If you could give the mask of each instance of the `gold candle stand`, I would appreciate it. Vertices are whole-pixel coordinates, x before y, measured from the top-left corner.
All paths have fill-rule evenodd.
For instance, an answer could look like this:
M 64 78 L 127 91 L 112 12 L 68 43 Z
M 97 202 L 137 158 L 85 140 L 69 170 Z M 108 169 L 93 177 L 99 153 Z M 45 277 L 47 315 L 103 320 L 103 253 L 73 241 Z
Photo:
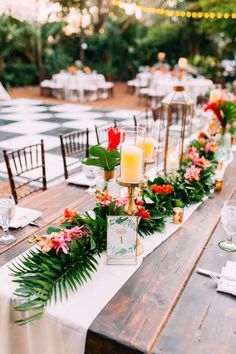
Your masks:
M 152 160 L 145 160 L 144 165 L 144 177 L 145 181 L 140 189 L 139 195 L 142 195 L 143 193 L 144 188 L 147 188 L 148 186 L 148 181 L 147 170 L 147 166 L 155 164 L 156 161 L 154 159 Z
M 116 181 L 120 185 L 128 188 L 128 192 L 127 197 L 128 199 L 126 204 L 124 208 L 125 213 L 130 216 L 132 216 L 136 214 L 138 210 L 138 208 L 136 204 L 135 203 L 135 188 L 144 188 L 144 187 L 147 183 L 147 182 L 146 178 L 143 178 L 143 180 L 139 182 L 129 182 L 123 181 L 119 176 Z M 139 236 L 137 236 L 137 256 L 141 255 L 143 253 L 144 249 L 144 248 L 140 240 Z
M 231 143 L 232 145 L 236 145 L 236 135 L 232 135 L 231 139 Z
M 224 182 L 222 178 L 218 178 L 220 179 L 216 179 L 215 182 L 214 190 L 218 192 L 222 191 L 223 190 Z

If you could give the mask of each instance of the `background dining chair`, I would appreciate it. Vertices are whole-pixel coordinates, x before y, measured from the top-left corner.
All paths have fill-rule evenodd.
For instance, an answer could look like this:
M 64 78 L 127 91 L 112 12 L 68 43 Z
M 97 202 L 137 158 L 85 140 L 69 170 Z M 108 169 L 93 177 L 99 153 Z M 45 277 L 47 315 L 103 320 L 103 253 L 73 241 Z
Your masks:
M 89 130 L 87 129 L 83 131 L 78 131 L 65 134 L 60 134 L 61 151 L 63 160 L 64 169 L 64 173 L 65 179 L 68 179 L 69 175 L 73 174 L 78 171 L 81 167 L 79 159 L 83 159 L 89 156 Z M 70 157 L 75 157 L 76 161 L 72 158 L 70 162 Z
M 115 120 L 114 121 L 105 123 L 100 125 L 95 125 L 95 129 L 97 141 L 98 146 L 99 145 L 101 145 L 107 142 L 108 137 L 107 132 L 108 128 L 113 127 L 117 127 L 117 124 Z
M 145 112 L 142 112 L 138 114 L 133 116 L 134 125 L 136 128 L 139 120 L 148 119 L 149 117 L 148 112 L 146 109 Z
M 155 122 L 161 119 L 162 109 L 161 105 L 158 105 L 158 106 L 152 109 L 152 113 L 154 122 Z
M 47 189 L 46 177 L 45 160 L 45 156 L 44 143 L 42 139 L 41 142 L 37 144 L 24 147 L 20 149 L 14 150 L 3 150 L 4 157 L 9 178 L 10 185 L 12 193 L 16 203 L 21 199 L 31 194 L 39 191 L 43 191 Z

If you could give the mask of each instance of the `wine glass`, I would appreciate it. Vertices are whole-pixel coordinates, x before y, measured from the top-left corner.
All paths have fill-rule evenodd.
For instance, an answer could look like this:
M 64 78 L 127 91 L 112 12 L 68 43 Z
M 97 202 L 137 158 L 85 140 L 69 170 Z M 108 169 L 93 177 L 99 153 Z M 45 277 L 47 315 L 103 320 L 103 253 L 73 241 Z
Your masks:
M 83 171 L 89 183 L 89 187 L 86 191 L 91 194 L 94 194 L 96 191 L 96 179 L 98 171 L 98 168 L 96 166 L 84 165 L 83 167 Z
M 0 243 L 4 244 L 8 244 L 12 243 L 16 241 L 16 236 L 9 234 L 9 225 L 15 211 L 15 202 L 13 196 L 9 194 L 0 194 L 0 225 L 5 233 L 0 237 Z
M 222 241 L 218 244 L 220 248 L 226 251 L 233 252 L 231 251 L 236 251 L 236 244 L 232 241 L 232 237 L 236 235 L 236 199 L 231 201 L 225 202 L 223 207 L 221 210 L 221 219 L 222 225 L 224 229 L 227 234 L 227 240 Z

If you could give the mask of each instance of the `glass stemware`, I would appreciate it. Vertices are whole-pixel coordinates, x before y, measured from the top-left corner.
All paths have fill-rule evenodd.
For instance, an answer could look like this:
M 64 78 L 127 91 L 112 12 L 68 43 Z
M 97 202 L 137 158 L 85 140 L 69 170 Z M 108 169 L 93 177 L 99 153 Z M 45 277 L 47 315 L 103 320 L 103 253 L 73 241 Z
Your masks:
M 227 240 L 222 241 L 218 244 L 220 248 L 226 251 L 233 252 L 231 251 L 236 251 L 236 244 L 232 241 L 232 237 L 236 235 L 236 199 L 228 202 L 225 202 L 223 207 L 221 211 L 221 220 L 223 228 L 227 234 Z
M 96 179 L 98 172 L 98 168 L 95 166 L 84 165 L 83 167 L 83 171 L 89 183 L 89 187 L 86 191 L 91 194 L 94 194 L 96 191 Z
M 9 234 L 9 225 L 15 211 L 15 202 L 13 196 L 9 194 L 0 194 L 0 225 L 2 228 L 4 232 L 2 236 L 0 236 L 0 243 L 3 244 L 8 244 L 12 243 L 16 241 L 16 236 Z

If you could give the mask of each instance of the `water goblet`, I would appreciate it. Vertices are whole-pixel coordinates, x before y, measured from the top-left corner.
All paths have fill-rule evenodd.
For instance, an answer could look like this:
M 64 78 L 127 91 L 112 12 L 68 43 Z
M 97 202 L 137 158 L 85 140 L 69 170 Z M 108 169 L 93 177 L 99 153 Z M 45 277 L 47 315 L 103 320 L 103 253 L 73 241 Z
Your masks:
M 13 196 L 9 194 L 0 194 L 0 225 L 2 228 L 4 232 L 2 236 L 0 236 L 0 243 L 3 244 L 8 244 L 12 243 L 16 241 L 16 236 L 9 234 L 9 225 L 15 211 L 15 202 Z
M 223 207 L 221 210 L 221 220 L 223 228 L 227 234 L 227 240 L 221 241 L 218 244 L 220 248 L 224 250 L 229 252 L 236 251 L 236 244 L 232 241 L 232 237 L 236 235 L 236 199 L 231 201 L 225 202 Z
M 83 171 L 89 183 L 89 187 L 86 191 L 91 194 L 94 194 L 96 191 L 96 179 L 98 171 L 98 168 L 95 166 L 84 165 L 83 167 Z

